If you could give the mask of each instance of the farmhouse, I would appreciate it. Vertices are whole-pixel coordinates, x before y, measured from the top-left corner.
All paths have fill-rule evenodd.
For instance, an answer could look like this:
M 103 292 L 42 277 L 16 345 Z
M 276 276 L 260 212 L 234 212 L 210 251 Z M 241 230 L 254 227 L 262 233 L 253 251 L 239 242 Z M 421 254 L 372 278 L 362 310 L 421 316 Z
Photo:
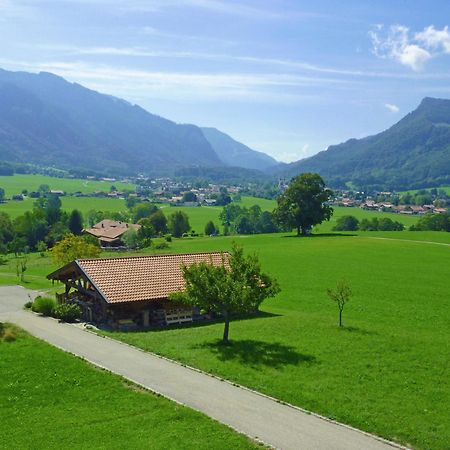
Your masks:
M 183 289 L 185 284 L 182 272 L 183 265 L 188 266 L 195 263 L 206 262 L 219 266 L 228 261 L 229 253 L 194 253 L 174 255 L 156 255 L 132 257 L 76 260 L 48 275 L 48 279 L 65 283 L 65 292 L 57 295 L 59 302 L 75 302 L 82 308 L 83 318 L 87 321 L 105 325 L 115 328 L 159 327 L 174 323 L 190 322 L 206 317 L 193 309 L 169 300 L 169 295 Z
M 121 238 L 129 229 L 134 229 L 137 231 L 141 226 L 137 224 L 130 224 L 125 222 L 106 219 L 96 224 L 91 228 L 83 230 L 84 233 L 89 234 L 99 239 L 101 247 L 119 247 L 123 245 Z

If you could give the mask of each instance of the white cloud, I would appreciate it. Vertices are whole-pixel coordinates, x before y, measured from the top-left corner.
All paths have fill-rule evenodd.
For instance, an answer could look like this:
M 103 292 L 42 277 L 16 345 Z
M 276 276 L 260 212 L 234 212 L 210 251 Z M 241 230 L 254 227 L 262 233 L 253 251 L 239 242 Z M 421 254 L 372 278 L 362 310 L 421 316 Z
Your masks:
M 415 34 L 415 39 L 420 42 L 425 46 L 430 49 L 441 51 L 445 53 L 450 54 L 450 32 L 447 25 L 441 30 L 437 30 L 433 25 L 427 27 L 421 32 Z
M 372 42 L 374 54 L 381 58 L 388 58 L 396 61 L 408 67 L 417 72 L 423 70 L 427 62 L 432 58 L 442 54 L 450 54 L 450 33 L 446 25 L 441 31 L 432 26 L 425 27 L 423 31 L 411 34 L 408 27 L 401 25 L 392 25 L 384 36 L 380 35 L 383 29 L 383 25 L 377 24 L 372 31 L 369 32 Z
M 397 105 L 388 103 L 385 103 L 384 105 L 387 110 L 393 113 L 397 113 L 401 110 L 400 109 Z
M 372 40 L 374 54 L 381 58 L 387 58 L 395 60 L 404 65 L 408 66 L 415 71 L 421 71 L 425 64 L 432 56 L 429 51 L 411 42 L 408 28 L 401 25 L 394 25 L 390 27 L 387 36 L 381 37 L 379 32 L 383 29 L 379 25 L 376 27 L 377 31 L 370 31 L 369 34 Z

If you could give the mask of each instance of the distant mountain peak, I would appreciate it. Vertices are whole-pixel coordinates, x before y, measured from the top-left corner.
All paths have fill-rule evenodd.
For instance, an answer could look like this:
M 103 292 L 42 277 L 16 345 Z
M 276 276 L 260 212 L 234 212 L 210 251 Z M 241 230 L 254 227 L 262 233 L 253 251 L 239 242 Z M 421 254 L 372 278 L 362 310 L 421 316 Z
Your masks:
M 243 144 L 235 140 L 225 133 L 215 128 L 209 127 L 202 127 L 202 132 L 220 158 L 226 165 L 243 167 L 249 169 L 265 170 L 270 167 L 277 165 L 278 163 L 275 159 L 265 153 L 254 150 Z
M 60 76 L 47 72 L 33 73 L 8 71 L 0 69 L 0 160 L 58 167 L 62 169 L 86 169 L 115 175 L 144 173 L 170 174 L 183 167 L 215 167 L 229 165 L 219 156 L 200 128 L 190 124 L 178 124 L 149 112 L 122 99 L 91 90 L 77 83 L 70 83 Z M 254 151 L 228 137 L 240 149 L 242 157 L 235 158 L 233 166 L 255 168 L 265 160 L 267 165 L 277 162 L 268 156 Z
M 360 139 L 351 139 L 339 145 L 332 145 L 327 149 L 307 159 L 301 160 L 279 168 L 279 172 L 292 176 L 302 172 L 319 172 L 329 184 L 338 187 L 352 186 L 402 190 L 450 184 L 450 100 L 429 97 L 425 97 L 416 109 L 408 114 L 390 128 L 378 134 Z

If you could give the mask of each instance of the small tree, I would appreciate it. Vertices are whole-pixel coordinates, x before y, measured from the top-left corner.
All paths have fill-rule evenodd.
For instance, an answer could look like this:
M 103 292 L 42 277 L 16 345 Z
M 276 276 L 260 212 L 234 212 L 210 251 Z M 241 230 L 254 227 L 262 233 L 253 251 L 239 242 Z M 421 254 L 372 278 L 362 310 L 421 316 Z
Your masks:
M 210 221 L 206 224 L 205 229 L 205 235 L 207 235 L 208 236 L 217 234 L 218 231 L 216 227 L 213 222 L 214 221 Z
M 74 209 L 69 216 L 68 227 L 71 233 L 75 235 L 79 235 L 82 233 L 83 227 L 83 218 L 81 212 L 76 209 Z
M 131 228 L 130 228 L 123 234 L 122 239 L 122 240 L 128 249 L 137 249 L 139 245 L 139 239 L 138 234 L 135 229 Z
M 327 294 L 331 300 L 337 303 L 339 312 L 339 327 L 343 327 L 342 319 L 342 315 L 345 304 L 349 302 L 352 292 L 350 287 L 348 283 L 344 280 L 338 280 L 335 290 L 328 288 L 327 290 Z
M 234 245 L 229 260 L 223 255 L 221 265 L 216 266 L 211 263 L 204 262 L 183 267 L 183 276 L 186 283 L 186 289 L 172 295 L 171 299 L 195 306 L 213 312 L 221 314 L 224 320 L 224 329 L 222 341 L 225 345 L 229 343 L 229 326 L 232 315 L 253 312 L 257 310 L 264 299 L 275 296 L 280 290 L 277 281 L 261 271 L 259 260 L 256 255 L 245 256 L 241 247 Z
M 23 282 L 24 281 L 25 273 L 28 267 L 27 266 L 28 258 L 25 256 L 21 256 L 16 259 L 16 274 L 19 279 Z
M 189 219 L 186 213 L 181 211 L 177 211 L 169 216 L 169 224 L 168 228 L 172 235 L 176 237 L 181 237 L 185 233 L 187 233 L 190 229 Z
M 61 264 L 66 264 L 76 259 L 89 258 L 98 258 L 102 250 L 97 246 L 87 242 L 83 237 L 71 235 L 67 235 L 64 239 L 57 243 L 51 250 L 52 256 L 56 263 Z
M 333 228 L 333 231 L 354 231 L 358 230 L 359 222 L 357 218 L 351 215 L 345 215 L 338 218 L 336 224 Z

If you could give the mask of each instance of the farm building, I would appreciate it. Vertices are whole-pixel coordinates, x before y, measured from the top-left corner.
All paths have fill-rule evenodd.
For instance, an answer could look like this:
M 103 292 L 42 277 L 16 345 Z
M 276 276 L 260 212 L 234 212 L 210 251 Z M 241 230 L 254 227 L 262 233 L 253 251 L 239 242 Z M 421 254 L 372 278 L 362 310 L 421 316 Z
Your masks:
M 125 222 L 105 219 L 89 228 L 83 230 L 84 233 L 98 238 L 102 247 L 119 247 L 123 246 L 122 237 L 129 229 L 133 229 L 137 231 L 141 226 L 137 224 L 130 224 Z
M 65 293 L 57 294 L 59 302 L 75 302 L 82 308 L 84 320 L 117 328 L 129 329 L 141 327 L 145 328 L 163 326 L 174 323 L 190 322 L 204 317 L 194 309 L 169 300 L 169 295 L 182 289 L 185 284 L 182 273 L 182 266 L 205 262 L 218 266 L 228 262 L 229 253 L 195 253 L 191 254 L 166 255 L 76 260 L 48 275 L 48 279 L 65 283 Z

